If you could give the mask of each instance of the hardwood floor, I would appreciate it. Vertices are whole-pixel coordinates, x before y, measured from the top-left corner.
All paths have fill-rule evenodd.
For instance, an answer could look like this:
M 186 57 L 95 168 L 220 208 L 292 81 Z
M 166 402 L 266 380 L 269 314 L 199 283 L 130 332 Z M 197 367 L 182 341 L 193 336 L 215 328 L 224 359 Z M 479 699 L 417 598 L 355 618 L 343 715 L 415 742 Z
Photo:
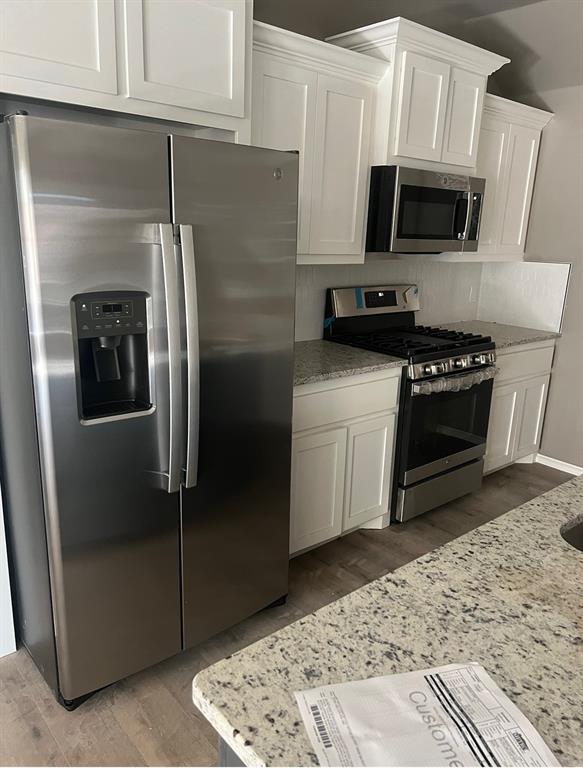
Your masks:
M 22 649 L 0 661 L 0 765 L 80 765 L 127 766 L 150 765 L 216 765 L 216 733 L 192 705 L 190 697 L 191 680 L 198 670 L 324 605 L 488 521 L 569 479 L 569 475 L 541 465 L 517 464 L 486 477 L 481 490 L 403 525 L 376 531 L 358 531 L 291 560 L 289 599 L 285 606 L 266 610 L 193 649 L 99 692 L 74 712 L 66 712 L 55 700 L 27 653 Z

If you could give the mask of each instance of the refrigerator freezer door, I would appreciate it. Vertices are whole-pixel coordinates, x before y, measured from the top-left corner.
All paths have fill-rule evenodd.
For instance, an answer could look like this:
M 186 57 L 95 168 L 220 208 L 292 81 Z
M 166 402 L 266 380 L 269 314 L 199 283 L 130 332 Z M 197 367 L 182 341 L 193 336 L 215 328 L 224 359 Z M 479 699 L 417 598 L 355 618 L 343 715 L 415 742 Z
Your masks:
M 200 364 L 200 412 L 197 487 L 182 488 L 183 604 L 184 642 L 186 648 L 254 613 L 287 593 L 290 473 L 298 159 L 296 154 L 173 136 L 172 143 L 174 222 L 192 225 L 197 287 Z
M 10 119 L 17 186 L 39 439 L 55 623 L 60 694 L 66 699 L 76 698 L 176 653 L 181 646 L 179 548 L 179 493 L 168 494 L 170 422 L 167 310 L 159 223 L 169 223 L 168 166 L 167 137 L 160 134 L 19 116 Z M 75 335 L 72 299 L 78 294 L 134 291 L 147 298 L 147 356 L 152 407 L 140 413 L 101 418 L 83 423 L 78 408 L 79 348 Z M 122 374 L 135 379 L 138 362 L 130 343 Z M 101 311 L 117 312 L 116 304 L 101 305 Z M 143 351 L 143 325 L 139 342 Z

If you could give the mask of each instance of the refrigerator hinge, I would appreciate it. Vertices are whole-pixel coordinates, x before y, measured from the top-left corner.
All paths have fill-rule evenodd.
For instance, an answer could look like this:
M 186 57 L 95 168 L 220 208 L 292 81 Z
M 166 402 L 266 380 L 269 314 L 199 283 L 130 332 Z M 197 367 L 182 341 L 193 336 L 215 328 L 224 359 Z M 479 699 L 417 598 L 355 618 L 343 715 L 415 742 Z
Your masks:
M 179 245 L 181 244 L 180 233 L 180 227 L 177 223 L 172 225 L 173 229 L 173 233 L 174 243 L 175 245 Z

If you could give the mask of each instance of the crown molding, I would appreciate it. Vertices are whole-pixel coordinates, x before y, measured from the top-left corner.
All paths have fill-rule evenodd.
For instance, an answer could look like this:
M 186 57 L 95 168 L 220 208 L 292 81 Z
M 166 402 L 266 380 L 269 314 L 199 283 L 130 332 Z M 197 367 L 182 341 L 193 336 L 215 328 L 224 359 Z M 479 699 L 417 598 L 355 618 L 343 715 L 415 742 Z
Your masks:
M 444 60 L 451 64 L 487 77 L 511 60 L 507 58 L 410 21 L 402 17 L 396 17 L 388 20 L 326 38 L 326 41 L 338 46 L 379 58 L 387 59 L 387 47 L 394 46 Z
M 359 78 L 377 84 L 387 72 L 387 63 L 359 53 L 336 46 L 261 22 L 253 21 L 253 50 L 276 56 L 291 63 L 304 66 L 338 75 L 346 75 Z
M 503 120 L 529 127 L 541 130 L 550 122 L 554 115 L 553 113 L 523 104 L 498 96 L 486 92 L 484 100 L 484 114 Z

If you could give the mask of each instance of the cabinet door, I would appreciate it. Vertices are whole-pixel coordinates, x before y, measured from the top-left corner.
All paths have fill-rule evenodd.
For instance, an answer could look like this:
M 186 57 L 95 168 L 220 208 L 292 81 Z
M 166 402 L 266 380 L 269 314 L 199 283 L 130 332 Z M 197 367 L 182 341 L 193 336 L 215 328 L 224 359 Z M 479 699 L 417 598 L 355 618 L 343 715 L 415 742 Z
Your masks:
M 452 68 L 450 78 L 442 157 L 442 162 L 471 167 L 476 166 L 476 160 L 486 81 L 485 77 L 457 68 Z
M 389 508 L 389 497 L 393 464 L 394 436 L 396 417 L 394 413 L 386 416 L 365 421 L 348 427 L 348 436 L 346 488 L 343 529 L 348 530 L 387 513 Z
M 346 428 L 338 428 L 316 434 L 294 438 L 292 445 L 292 469 L 291 492 L 290 552 L 293 553 L 340 535 L 342 527 L 347 432 Z
M 523 397 L 521 417 L 516 444 L 514 458 L 519 458 L 537 452 L 539 448 L 550 376 L 545 375 L 523 383 Z
M 482 124 L 477 159 L 476 176 L 486 178 L 486 184 L 479 235 L 479 251 L 486 252 L 496 252 L 499 243 L 501 229 L 502 207 L 506 177 L 506 164 L 508 152 L 508 143 L 510 132 L 510 123 L 485 115 Z
M 244 116 L 246 14 L 250 12 L 250 5 L 244 0 L 181 0 L 175 3 L 164 0 L 123 0 L 126 28 L 127 86 L 128 96 L 158 103 L 234 116 Z
M 442 152 L 444 127 L 447 103 L 450 65 L 413 52 L 407 51 L 402 56 L 401 80 L 397 118 L 395 154 L 413 158 L 440 161 Z
M 53 0 L 46 2 L 35 0 L 1 0 L 0 5 L 0 90 L 19 94 L 19 84 L 16 78 L 107 93 L 117 94 L 115 23 L 114 0 L 85 0 L 79 3 L 68 0 Z M 34 95 L 29 86 L 25 91 L 29 95 Z
M 520 384 L 512 384 L 494 387 L 490 413 L 485 461 L 485 470 L 490 471 L 511 463 L 514 458 L 514 449 L 516 441 L 517 426 L 519 422 L 523 395 Z
M 507 169 L 507 177 L 505 187 L 505 195 L 502 206 L 500 241 L 499 253 L 524 253 L 535 174 L 540 138 L 540 130 L 518 125 L 511 124 L 509 138 Z
M 364 253 L 364 223 L 369 161 L 370 135 L 374 93 L 373 88 L 365 83 L 347 80 L 326 75 L 318 75 L 314 148 L 315 155 L 312 194 L 309 254 L 330 254 L 359 256 L 361 261 Z
M 262 53 L 253 53 L 253 74 L 252 141 L 254 145 L 280 150 L 299 150 L 298 248 L 298 253 L 308 253 L 315 121 L 317 74 L 313 71 L 282 62 Z

